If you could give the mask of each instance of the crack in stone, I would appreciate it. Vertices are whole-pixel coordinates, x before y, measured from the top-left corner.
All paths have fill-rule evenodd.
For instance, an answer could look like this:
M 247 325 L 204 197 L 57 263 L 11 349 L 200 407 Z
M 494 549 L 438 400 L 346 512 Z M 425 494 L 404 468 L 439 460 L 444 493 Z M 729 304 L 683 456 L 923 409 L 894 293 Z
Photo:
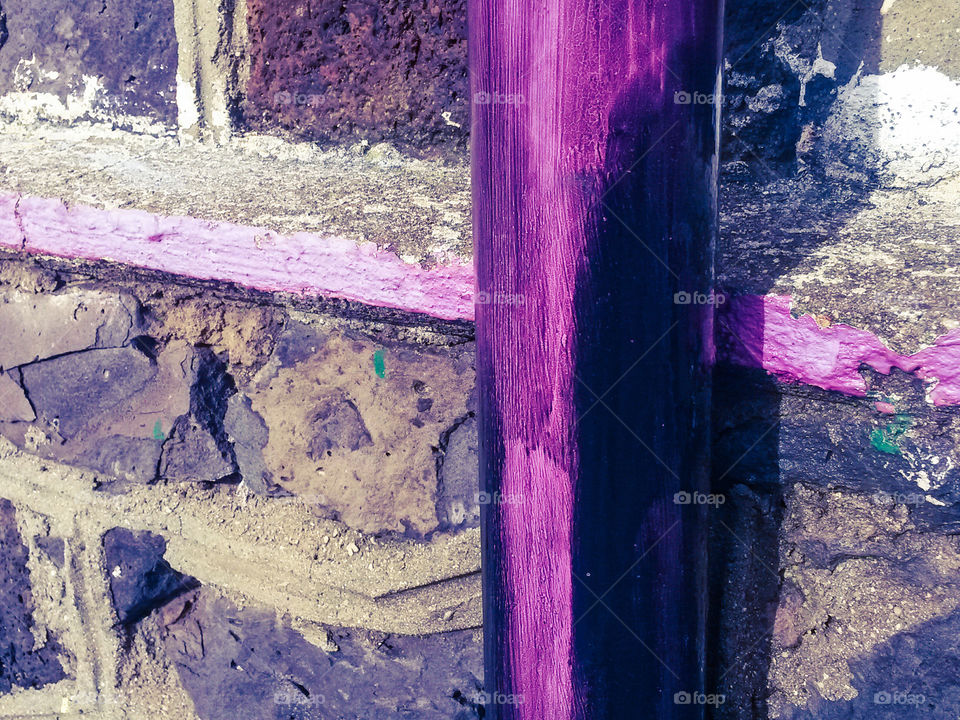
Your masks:
M 20 242 L 20 250 L 25 252 L 27 243 L 27 236 L 23 221 L 23 218 L 20 212 L 20 207 L 23 197 L 22 195 L 18 194 L 13 211 L 14 218 L 21 235 Z M 2 15 L 0 15 L 0 21 L 2 21 Z

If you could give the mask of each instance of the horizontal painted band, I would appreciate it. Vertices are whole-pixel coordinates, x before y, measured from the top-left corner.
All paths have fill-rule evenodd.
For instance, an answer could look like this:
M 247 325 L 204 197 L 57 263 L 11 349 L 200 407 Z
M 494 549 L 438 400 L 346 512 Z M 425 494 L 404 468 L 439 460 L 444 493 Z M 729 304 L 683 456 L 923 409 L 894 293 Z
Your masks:
M 473 319 L 473 267 L 461 260 L 428 269 L 403 261 L 393 253 L 376 247 L 373 243 L 358 244 L 350 239 L 302 232 L 285 236 L 264 228 L 184 217 L 166 217 L 135 209 L 104 210 L 80 205 L 68 206 L 60 200 L 10 194 L 0 196 L 0 246 L 71 259 L 106 260 L 198 279 L 232 282 L 256 290 L 338 298 L 429 315 L 446 320 Z
M 960 329 L 953 330 L 935 340 L 934 344 L 909 355 L 901 355 L 890 349 L 872 332 L 839 323 L 821 327 L 812 315 L 794 317 L 791 312 L 791 296 L 744 296 L 731 298 L 720 311 L 718 355 L 731 364 L 762 368 L 784 381 L 802 383 L 854 396 L 866 396 L 866 383 L 859 371 L 862 364 L 888 375 L 894 367 L 913 374 L 928 382 L 927 400 L 941 406 L 960 404 Z
M 267 229 L 185 217 L 165 217 L 134 209 L 103 210 L 85 206 L 68 206 L 59 200 L 9 194 L 0 196 L 0 246 L 31 253 L 87 260 L 106 260 L 198 279 L 231 282 L 257 290 L 332 297 L 423 314 L 447 320 L 472 320 L 474 315 L 474 276 L 472 264 L 459 261 L 427 269 L 403 261 L 391 252 L 344 238 L 306 233 L 283 235 Z M 886 347 L 874 333 L 841 324 L 820 327 L 812 316 L 793 317 L 790 296 L 749 296 L 734 297 L 720 307 L 718 356 L 723 361 L 765 369 L 785 381 L 802 383 L 861 397 L 867 388 L 858 370 L 864 363 L 885 374 L 895 367 L 914 374 L 930 382 L 929 400 L 937 405 L 960 405 L 960 328 L 937 339 L 933 345 L 910 355 L 901 355 Z

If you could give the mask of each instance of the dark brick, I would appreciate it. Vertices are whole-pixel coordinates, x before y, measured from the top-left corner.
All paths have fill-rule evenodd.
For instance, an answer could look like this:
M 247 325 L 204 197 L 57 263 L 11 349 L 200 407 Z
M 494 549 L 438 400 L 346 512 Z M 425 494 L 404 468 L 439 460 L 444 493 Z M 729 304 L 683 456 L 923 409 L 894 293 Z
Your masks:
M 196 375 L 190 391 L 190 404 L 191 422 L 190 429 L 184 432 L 183 439 L 190 450 L 181 466 L 193 465 L 191 472 L 196 474 L 199 466 L 207 469 L 198 479 L 217 480 L 236 474 L 236 464 L 232 447 L 224 427 L 224 420 L 230 399 L 237 391 L 232 377 L 227 371 L 227 364 L 210 349 L 202 347 L 195 350 L 193 365 Z
M 150 338 L 140 337 L 126 347 L 70 353 L 15 369 L 38 416 L 33 425 L 43 431 L 50 442 L 30 443 L 25 422 L 0 422 L 0 432 L 17 444 L 43 456 L 103 472 L 121 480 L 144 483 L 158 480 L 214 482 L 235 477 L 237 468 L 232 446 L 222 426 L 229 398 L 236 392 L 224 363 L 205 347 L 198 350 L 183 344 L 173 344 L 159 351 Z
M 64 99 L 69 95 L 82 95 L 87 77 L 100 79 L 104 92 L 96 99 L 94 110 L 114 116 L 124 115 L 145 116 L 170 126 L 176 123 L 176 91 L 177 43 L 174 28 L 173 2 L 167 0 L 1 0 L 6 32 L 0 27 L 0 94 L 17 91 L 50 93 Z
M 122 479 L 148 482 L 155 479 L 161 455 L 161 444 L 154 439 L 136 438 L 120 435 L 112 435 L 105 438 L 97 438 L 89 443 L 83 443 L 79 451 L 62 459 L 81 466 L 100 471 Z
M 308 0 L 294 4 L 279 0 L 252 0 L 248 4 L 251 68 L 245 107 L 247 124 L 258 131 L 280 129 L 314 140 L 344 142 L 361 138 L 392 141 L 412 149 L 464 150 L 469 122 L 468 77 L 466 62 L 466 4 L 464 0 L 404 0 L 400 2 Z M 446 123 L 444 111 L 460 128 Z
M 936 527 L 954 525 L 960 516 L 960 415 L 955 408 L 933 406 L 925 400 L 926 388 L 922 380 L 895 369 L 888 376 L 865 368 L 863 374 L 868 389 L 867 398 L 848 397 L 814 387 L 781 383 L 760 370 L 719 366 L 714 373 L 714 430 L 713 461 L 720 484 L 714 488 L 721 493 L 738 482 L 768 493 L 792 482 L 898 497 L 910 500 L 918 520 Z M 888 397 L 897 397 L 897 415 L 879 414 L 874 403 Z M 885 451 L 875 446 L 879 438 L 891 443 Z M 943 505 L 922 500 L 927 495 Z M 930 483 L 927 490 L 920 490 L 920 482 Z
M 425 637 L 397 637 L 345 629 L 331 629 L 330 638 L 338 649 L 327 651 L 306 641 L 300 633 L 277 621 L 276 614 L 250 608 L 240 609 L 201 590 L 196 598 L 186 601 L 180 612 L 172 604 L 164 632 L 164 645 L 202 720 L 318 720 L 337 717 L 343 720 L 394 720 L 398 718 L 441 720 L 478 718 L 474 703 L 481 689 L 481 649 L 470 630 Z
M 262 452 L 269 440 L 269 432 L 261 416 L 252 410 L 250 399 L 244 395 L 236 394 L 229 399 L 228 406 L 224 419 L 224 428 L 232 444 L 238 470 L 246 486 L 252 491 L 259 494 L 276 494 L 280 488 L 272 481 L 272 474 L 267 468 Z
M 182 416 L 175 424 L 170 437 L 164 445 L 159 473 L 161 479 L 176 481 L 219 481 L 235 474 L 236 467 L 230 457 L 226 457 L 220 450 L 214 438 L 191 417 Z
M 142 392 L 157 373 L 156 365 L 147 356 L 131 347 L 126 347 L 71 354 L 26 366 L 22 369 L 24 384 L 36 409 L 39 421 L 56 428 L 59 435 L 65 439 L 72 439 L 90 423 L 122 402 Z
M 456 425 L 441 438 L 439 453 L 437 464 L 439 485 L 437 503 L 437 512 L 443 528 L 455 528 L 478 527 L 480 518 L 478 472 L 479 462 L 477 421 L 472 415 Z
M 110 578 L 110 588 L 114 608 L 121 623 L 125 625 L 135 624 L 155 610 L 177 597 L 199 586 L 198 580 L 175 571 L 163 558 L 167 543 L 163 538 L 148 532 L 135 532 L 122 528 L 114 528 L 104 535 L 105 562 Z
M 58 657 L 64 652 L 55 639 L 48 634 L 48 642 L 42 647 L 37 647 L 31 628 L 34 624 L 32 615 L 34 607 L 27 565 L 27 549 L 22 542 L 17 525 L 15 509 L 7 499 L 0 499 L 0 693 L 9 693 L 12 687 L 35 688 L 57 682 L 66 677 Z

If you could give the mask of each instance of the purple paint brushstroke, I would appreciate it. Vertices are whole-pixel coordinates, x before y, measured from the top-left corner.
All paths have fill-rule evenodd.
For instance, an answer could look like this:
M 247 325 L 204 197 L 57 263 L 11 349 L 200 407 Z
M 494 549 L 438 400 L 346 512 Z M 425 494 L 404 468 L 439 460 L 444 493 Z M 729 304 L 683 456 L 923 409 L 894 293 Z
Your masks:
M 469 319 L 473 314 L 473 273 L 470 265 L 459 261 L 429 269 L 405 263 L 393 253 L 378 249 L 372 242 L 359 245 L 350 239 L 302 232 L 286 236 L 266 229 L 185 217 L 166 217 L 135 209 L 103 210 L 80 205 L 69 207 L 59 200 L 6 194 L 0 197 L 0 246 L 46 255 L 91 260 L 107 260 L 199 279 L 233 282 L 253 289 L 333 297 L 419 313 L 450 320 Z
M 719 324 L 721 336 L 721 359 L 735 364 L 763 368 L 783 380 L 803 383 L 856 396 L 864 396 L 868 390 L 859 370 L 863 364 L 887 375 L 894 367 L 913 374 L 932 383 L 927 399 L 939 406 L 960 404 L 960 329 L 954 330 L 936 339 L 935 344 L 910 355 L 901 355 L 888 348 L 873 333 L 842 324 L 820 327 L 812 316 L 793 317 L 790 312 L 791 296 L 735 296 L 722 310 L 724 321 Z
M 674 102 L 676 90 L 712 92 L 718 79 L 720 3 L 713 1 L 612 0 L 595 4 L 574 0 L 478 0 L 469 5 L 473 111 L 474 222 L 478 289 L 493 296 L 520 298 L 522 302 L 477 306 L 478 380 L 480 388 L 481 477 L 503 500 L 484 508 L 486 690 L 522 696 L 523 703 L 488 707 L 496 719 L 555 720 L 623 716 L 619 708 L 635 693 L 612 666 L 620 662 L 654 677 L 664 670 L 645 667 L 648 657 L 610 655 L 588 666 L 577 650 L 588 623 L 577 629 L 573 610 L 585 592 L 572 573 L 575 563 L 585 562 L 579 533 L 595 532 L 616 545 L 616 555 L 633 553 L 637 533 L 660 539 L 679 511 L 673 503 L 659 516 L 655 505 L 618 527 L 577 527 L 583 479 L 578 417 L 581 373 L 599 371 L 591 356 L 611 355 L 611 369 L 632 362 L 653 341 L 628 322 L 614 349 L 582 344 L 589 330 L 605 331 L 621 312 L 635 317 L 638 293 L 591 320 L 587 297 L 595 308 L 648 275 L 661 289 L 643 309 L 655 328 L 678 309 L 671 302 L 678 281 L 700 289 L 712 264 L 710 222 L 715 114 Z M 631 206 L 631 193 L 646 193 L 651 212 L 666 208 L 647 237 L 673 265 L 664 272 L 653 257 L 624 253 L 621 266 L 608 275 L 606 259 L 627 236 L 605 204 Z M 695 623 L 656 614 L 670 627 L 658 629 L 684 673 L 699 644 Z M 691 311 L 691 325 L 676 323 L 687 335 L 661 348 L 692 376 L 688 347 L 709 356 L 709 342 L 697 345 L 709 319 Z M 651 552 L 652 563 L 688 550 L 678 531 Z M 675 561 L 668 575 L 676 593 L 696 595 Z M 616 467 L 612 484 L 638 482 L 628 467 Z M 668 701 L 643 688 L 642 712 Z M 602 408 L 585 425 L 600 427 L 609 420 Z M 634 587 L 632 578 L 616 590 L 617 603 Z M 655 595 L 658 591 L 644 586 L 637 594 Z

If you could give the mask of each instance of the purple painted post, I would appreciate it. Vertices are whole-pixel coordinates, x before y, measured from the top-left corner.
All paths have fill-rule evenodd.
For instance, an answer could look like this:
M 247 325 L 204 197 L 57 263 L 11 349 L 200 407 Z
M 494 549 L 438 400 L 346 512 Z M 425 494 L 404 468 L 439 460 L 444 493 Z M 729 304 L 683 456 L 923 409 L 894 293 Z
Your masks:
M 713 253 L 716 224 L 717 136 L 722 0 L 472 0 L 468 14 L 473 104 L 473 157 L 484 554 L 487 716 L 511 720 L 557 720 L 597 718 L 694 718 L 703 717 L 706 531 L 709 448 L 709 374 L 712 361 Z

